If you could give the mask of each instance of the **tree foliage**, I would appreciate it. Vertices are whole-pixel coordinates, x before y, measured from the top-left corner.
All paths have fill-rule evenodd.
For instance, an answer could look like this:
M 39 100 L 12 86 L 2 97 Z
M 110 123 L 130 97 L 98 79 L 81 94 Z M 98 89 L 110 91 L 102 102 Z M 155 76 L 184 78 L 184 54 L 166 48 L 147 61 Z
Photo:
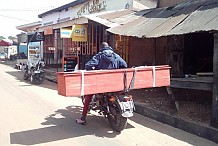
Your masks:
M 10 36 L 9 35 L 8 39 L 12 40 L 16 39 L 16 37 Z
M 0 40 L 2 40 L 6 38 L 4 36 L 0 36 Z

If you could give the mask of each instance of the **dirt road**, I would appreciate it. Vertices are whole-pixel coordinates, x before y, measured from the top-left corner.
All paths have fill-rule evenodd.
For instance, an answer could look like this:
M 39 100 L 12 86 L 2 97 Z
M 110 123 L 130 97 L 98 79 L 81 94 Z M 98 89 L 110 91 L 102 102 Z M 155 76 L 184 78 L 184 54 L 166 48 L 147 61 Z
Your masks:
M 22 78 L 23 73 L 19 70 L 14 69 L 1 63 L 0 64 L 0 141 L 0 146 L 23 145 L 55 146 L 115 146 L 193 146 L 216 146 L 217 144 L 207 140 L 161 123 L 152 120 L 136 114 L 128 120 L 128 124 L 126 129 L 120 133 L 114 132 L 109 126 L 106 119 L 94 112 L 90 113 L 87 119 L 87 126 L 78 125 L 75 121 L 76 118 L 80 117 L 82 106 L 81 98 L 75 97 L 65 97 L 58 95 L 56 88 L 57 88 L 57 84 L 47 81 L 45 81 L 41 86 L 31 85 L 29 81 L 24 81 Z

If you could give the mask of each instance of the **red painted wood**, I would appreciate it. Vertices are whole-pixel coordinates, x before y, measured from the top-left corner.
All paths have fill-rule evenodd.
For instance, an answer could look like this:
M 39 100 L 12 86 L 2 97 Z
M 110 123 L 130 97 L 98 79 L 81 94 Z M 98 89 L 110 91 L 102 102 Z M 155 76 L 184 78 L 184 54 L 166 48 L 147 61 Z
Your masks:
M 84 92 L 86 95 L 91 94 L 99 93 L 112 92 L 123 91 L 124 89 L 124 69 L 116 69 L 112 70 L 100 70 L 88 71 L 84 71 Z M 148 66 L 141 68 L 137 68 L 137 71 L 135 76 L 134 89 L 147 88 L 156 87 L 169 86 L 170 84 L 170 67 L 166 65 L 161 65 L 163 66 L 155 66 L 155 84 L 154 81 L 154 75 L 152 66 Z M 58 88 L 58 94 L 65 96 L 80 96 L 81 94 L 82 84 L 82 73 L 80 72 L 58 72 L 57 74 Z M 132 68 L 127 68 L 126 71 L 127 83 L 127 87 L 129 87 L 129 85 L 133 76 L 134 69 Z

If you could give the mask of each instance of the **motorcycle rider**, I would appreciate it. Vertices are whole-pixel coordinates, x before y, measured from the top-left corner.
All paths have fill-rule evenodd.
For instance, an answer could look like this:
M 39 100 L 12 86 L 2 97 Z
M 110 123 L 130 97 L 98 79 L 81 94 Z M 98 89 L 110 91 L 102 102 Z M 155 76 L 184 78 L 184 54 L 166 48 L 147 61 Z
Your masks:
M 119 55 L 115 53 L 111 47 L 109 46 L 107 42 L 103 42 L 100 46 L 100 52 L 99 52 L 90 59 L 85 65 L 85 69 L 87 70 L 91 70 L 96 69 L 94 70 L 107 69 L 112 69 L 127 68 L 127 64 Z M 75 120 L 79 124 L 85 125 L 86 123 L 86 118 L 88 110 L 88 107 L 93 95 L 85 95 L 85 101 L 81 118 Z

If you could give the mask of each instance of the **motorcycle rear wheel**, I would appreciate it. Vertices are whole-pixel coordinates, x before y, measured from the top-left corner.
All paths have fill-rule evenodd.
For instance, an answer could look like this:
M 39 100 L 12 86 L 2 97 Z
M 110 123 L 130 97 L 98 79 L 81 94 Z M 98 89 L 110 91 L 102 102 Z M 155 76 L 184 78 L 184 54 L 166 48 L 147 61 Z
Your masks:
M 120 132 L 124 129 L 126 128 L 127 122 L 127 118 L 122 116 L 121 114 L 121 110 L 118 103 L 117 102 L 113 104 L 116 106 L 110 106 L 110 112 L 112 113 L 108 114 L 108 118 L 107 116 L 109 124 L 112 129 L 118 132 Z

